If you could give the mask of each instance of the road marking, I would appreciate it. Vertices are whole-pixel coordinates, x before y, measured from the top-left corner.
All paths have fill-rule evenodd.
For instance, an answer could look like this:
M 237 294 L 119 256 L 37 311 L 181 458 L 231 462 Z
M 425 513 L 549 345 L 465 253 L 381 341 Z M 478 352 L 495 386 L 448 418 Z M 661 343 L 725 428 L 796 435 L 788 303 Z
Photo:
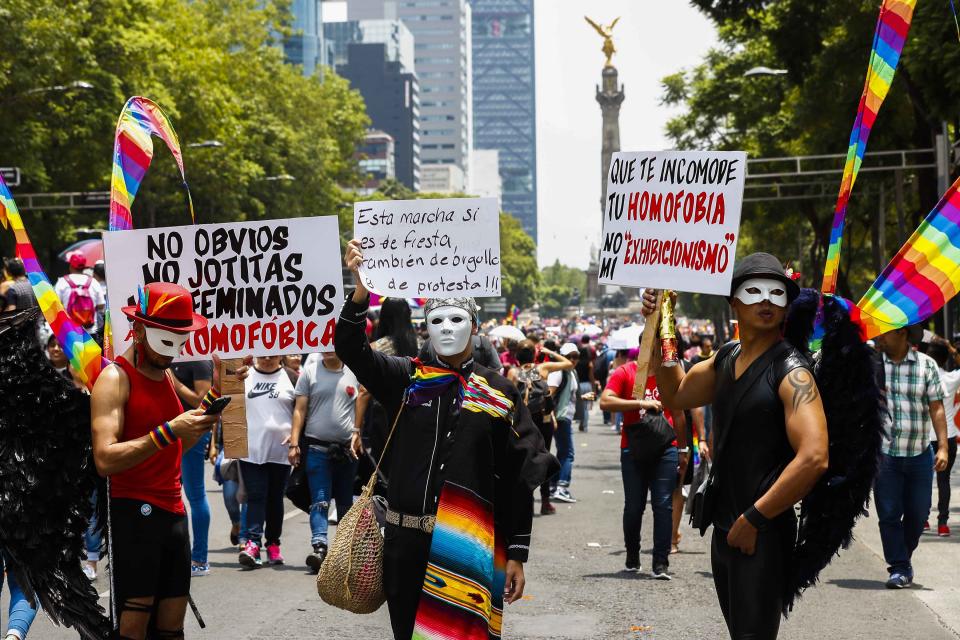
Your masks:
M 301 510 L 297 509 L 292 511 L 285 514 L 282 521 L 286 521 L 291 519 L 295 517 L 300 514 L 304 514 Z

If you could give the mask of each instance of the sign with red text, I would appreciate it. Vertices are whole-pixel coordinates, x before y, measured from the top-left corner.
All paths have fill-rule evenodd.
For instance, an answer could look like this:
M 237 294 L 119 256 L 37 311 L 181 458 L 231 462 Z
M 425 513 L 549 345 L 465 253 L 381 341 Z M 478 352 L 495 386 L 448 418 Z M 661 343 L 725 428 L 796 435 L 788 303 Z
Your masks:
M 195 225 L 110 232 L 103 234 L 108 297 L 115 350 L 119 355 L 131 344 L 131 325 L 121 308 L 135 303 L 138 288 L 149 282 L 160 281 L 177 283 L 192 292 L 195 311 L 208 319 L 208 328 L 192 333 L 179 361 L 206 359 L 214 352 L 224 358 L 251 355 L 279 355 L 333 350 L 333 336 L 343 289 L 337 216 L 324 216 L 270 221 Z
M 659 152 L 617 152 L 612 156 L 603 221 L 603 235 L 599 257 L 599 283 L 721 295 L 729 295 L 740 223 L 746 170 L 746 152 L 663 151 Z
M 363 258 L 360 274 L 367 289 L 379 295 L 410 298 L 477 297 L 500 297 L 501 291 L 499 224 L 499 207 L 495 198 L 453 198 L 357 202 L 354 209 L 354 238 L 360 241 Z

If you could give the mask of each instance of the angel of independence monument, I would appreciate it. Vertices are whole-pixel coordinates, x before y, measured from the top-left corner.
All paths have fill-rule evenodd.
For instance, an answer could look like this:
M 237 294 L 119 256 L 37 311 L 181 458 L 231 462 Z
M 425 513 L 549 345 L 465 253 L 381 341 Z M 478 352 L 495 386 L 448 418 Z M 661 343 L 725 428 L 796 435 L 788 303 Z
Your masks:
M 620 136 L 619 119 L 620 109 L 625 97 L 623 86 L 619 82 L 617 69 L 612 63 L 612 58 L 616 51 L 612 38 L 613 29 L 620 18 L 605 26 L 598 23 L 585 16 L 586 22 L 592 26 L 603 39 L 602 51 L 606 59 L 602 72 L 601 84 L 596 87 L 596 100 L 600 106 L 602 114 L 601 181 L 601 216 L 605 210 L 607 179 L 612 154 L 620 150 Z M 587 272 L 587 287 L 586 296 L 588 304 L 597 302 L 606 292 L 598 284 L 599 266 L 596 255 L 592 255 Z

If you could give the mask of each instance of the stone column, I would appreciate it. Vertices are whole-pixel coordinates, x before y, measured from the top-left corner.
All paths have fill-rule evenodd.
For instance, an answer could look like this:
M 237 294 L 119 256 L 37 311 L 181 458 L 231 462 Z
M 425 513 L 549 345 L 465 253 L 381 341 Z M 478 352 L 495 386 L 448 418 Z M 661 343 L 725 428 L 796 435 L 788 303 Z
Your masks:
M 605 66 L 602 72 L 602 85 L 596 87 L 596 100 L 600 105 L 602 113 L 601 183 L 601 213 L 605 212 L 607 180 L 612 153 L 620 150 L 619 116 L 620 108 L 625 96 L 622 85 L 618 83 L 618 70 L 612 66 Z

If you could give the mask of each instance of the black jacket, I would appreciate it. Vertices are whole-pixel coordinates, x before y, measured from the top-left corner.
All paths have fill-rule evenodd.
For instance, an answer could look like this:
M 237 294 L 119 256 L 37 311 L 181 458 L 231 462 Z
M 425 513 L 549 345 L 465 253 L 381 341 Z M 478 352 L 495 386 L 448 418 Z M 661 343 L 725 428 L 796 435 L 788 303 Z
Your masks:
M 438 398 L 421 406 L 404 406 L 391 443 L 388 495 L 390 509 L 412 515 L 435 514 L 443 482 L 449 481 L 470 489 L 493 504 L 495 528 L 505 538 L 508 558 L 525 562 L 528 556 L 533 510 L 533 490 L 559 468 L 558 461 L 545 449 L 542 437 L 521 400 L 515 386 L 498 373 L 477 364 L 471 359 L 462 365 L 460 372 L 466 379 L 473 375 L 483 378 L 489 386 L 503 393 L 513 405 L 511 416 L 503 419 L 457 407 L 457 391 L 454 384 Z M 343 308 L 337 325 L 334 343 L 337 355 L 356 376 L 358 380 L 387 410 L 391 424 L 399 409 L 415 365 L 409 357 L 388 356 L 371 349 L 365 335 L 367 303 L 359 305 L 348 299 Z

